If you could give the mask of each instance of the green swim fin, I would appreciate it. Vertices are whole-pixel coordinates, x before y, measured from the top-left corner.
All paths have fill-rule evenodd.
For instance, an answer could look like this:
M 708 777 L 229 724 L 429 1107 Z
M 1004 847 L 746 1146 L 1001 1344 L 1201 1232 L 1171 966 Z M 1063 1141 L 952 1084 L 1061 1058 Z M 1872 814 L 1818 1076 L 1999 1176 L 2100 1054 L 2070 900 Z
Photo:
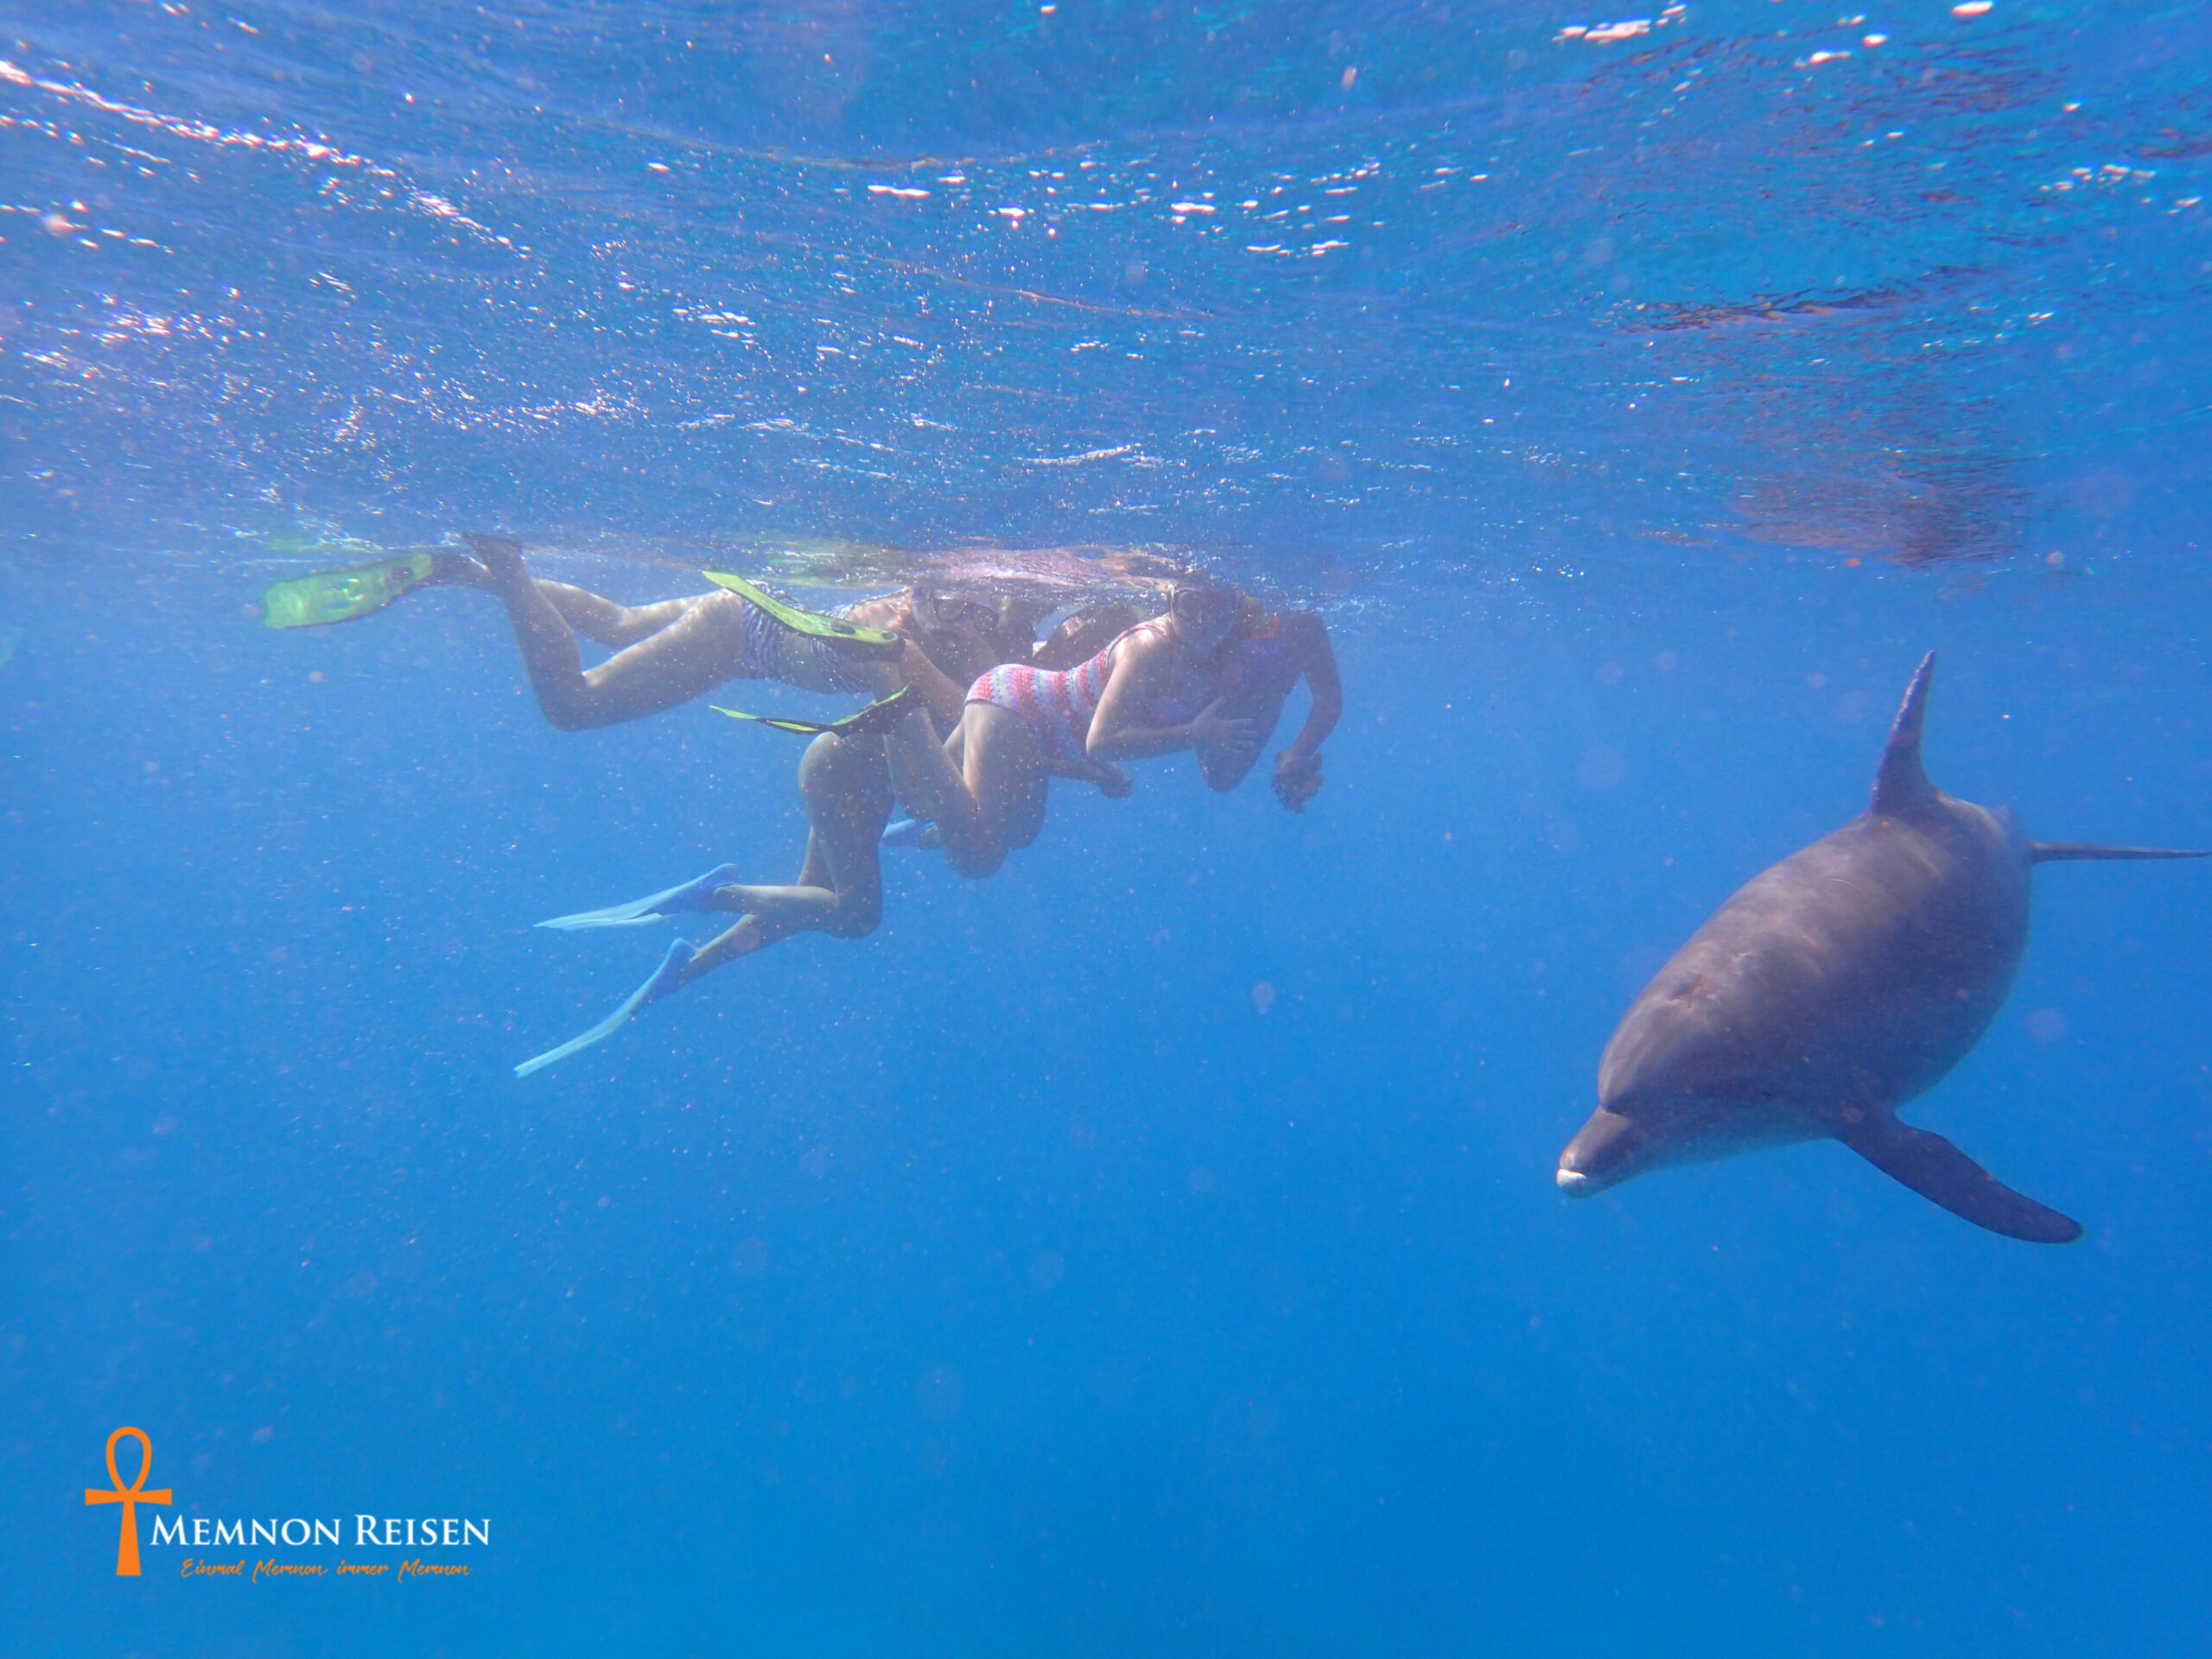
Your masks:
M 791 734 L 810 736 L 828 734 L 848 738 L 869 734 L 887 729 L 919 702 L 919 692 L 907 685 L 891 696 L 877 701 L 853 715 L 836 722 L 819 722 L 802 719 L 761 715 L 712 705 L 715 711 L 737 719 L 756 722 Z
M 859 626 L 842 620 L 789 606 L 747 580 L 728 573 L 709 570 L 701 572 L 708 580 L 759 607 L 785 626 L 800 633 L 836 643 L 862 648 L 864 655 L 888 659 L 899 657 L 906 644 L 899 635 L 887 631 Z
M 319 572 L 272 584 L 263 595 L 263 619 L 266 626 L 283 630 L 350 621 L 378 611 L 435 577 L 439 560 L 426 551 L 368 564 Z

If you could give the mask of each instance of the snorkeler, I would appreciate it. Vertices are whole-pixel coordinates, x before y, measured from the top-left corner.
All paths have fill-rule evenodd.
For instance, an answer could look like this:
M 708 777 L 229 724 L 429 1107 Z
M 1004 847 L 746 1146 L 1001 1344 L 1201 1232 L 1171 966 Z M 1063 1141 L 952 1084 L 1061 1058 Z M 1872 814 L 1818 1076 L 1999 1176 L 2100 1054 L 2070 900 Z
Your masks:
M 1342 715 L 1342 685 L 1325 620 L 1318 612 L 1268 612 L 1248 594 L 1232 638 L 1221 652 L 1219 665 L 1220 713 L 1255 723 L 1255 746 L 1238 760 L 1222 750 L 1199 749 L 1201 770 L 1210 788 L 1226 793 L 1242 783 L 1278 725 L 1288 696 L 1302 677 L 1313 699 L 1306 723 L 1290 746 L 1278 753 L 1273 787 L 1286 809 L 1300 811 L 1321 785 L 1320 750 Z M 1049 638 L 1039 643 L 1029 661 L 1039 669 L 1066 670 L 1084 662 L 1139 621 L 1140 613 L 1124 601 L 1083 607 L 1065 618 Z
M 809 931 L 855 940 L 874 931 L 883 910 L 879 842 L 895 798 L 916 787 L 920 776 L 944 766 L 944 752 L 918 694 L 896 686 L 896 669 L 879 664 L 868 690 L 887 694 L 855 715 L 825 728 L 800 721 L 772 721 L 786 730 L 817 732 L 799 764 L 799 784 L 810 828 L 802 868 L 794 884 L 758 887 L 738 881 L 736 867 L 727 863 L 681 887 L 605 909 L 554 918 L 538 925 L 563 931 L 639 926 L 683 914 L 736 912 L 739 919 L 703 946 L 673 940 L 655 973 L 603 1020 L 567 1042 L 514 1068 L 524 1077 L 611 1035 L 642 1009 L 727 963 Z M 1118 777 L 1126 794 L 1127 778 L 1116 768 L 1093 768 L 1101 778 Z
M 1118 798 L 1132 786 L 1117 762 L 1189 750 L 1222 777 L 1242 778 L 1256 756 L 1261 731 L 1254 716 L 1229 710 L 1222 698 L 1224 671 L 1247 622 L 1248 601 L 1234 588 L 1186 582 L 1173 588 L 1166 613 L 1124 630 L 1084 663 L 1062 671 L 1018 663 L 996 665 L 971 685 L 962 723 L 944 744 L 940 765 L 918 766 L 899 793 L 917 817 L 935 826 L 928 844 L 941 844 L 954 868 L 974 879 L 994 874 L 1008 852 L 1031 844 L 1043 826 L 1052 776 L 1083 779 Z
M 871 688 L 873 664 L 894 660 L 905 682 L 918 688 L 946 729 L 960 719 L 965 686 L 1007 648 L 1007 635 L 1018 633 L 1027 652 L 1027 617 L 1008 617 L 989 599 L 911 588 L 825 616 L 789 607 L 743 579 L 710 572 L 715 591 L 636 607 L 625 606 L 578 587 L 530 575 L 517 541 L 467 533 L 468 554 L 441 550 L 289 581 L 269 589 L 264 620 L 283 628 L 355 620 L 423 587 L 479 588 L 499 597 L 508 612 L 532 689 L 549 721 L 567 732 L 624 722 L 678 706 L 731 679 L 771 679 L 814 692 L 861 693 Z M 597 667 L 584 670 L 575 642 L 578 634 L 616 653 Z
M 1224 715 L 1251 721 L 1255 733 L 1254 746 L 1240 766 L 1222 752 L 1201 750 L 1198 758 L 1208 785 L 1219 792 L 1235 789 L 1243 780 L 1279 724 L 1288 695 L 1302 677 L 1313 698 L 1308 715 L 1296 738 L 1277 755 L 1271 787 L 1287 810 L 1300 812 L 1323 784 L 1321 748 L 1343 714 L 1342 683 L 1325 619 L 1315 612 L 1264 613 L 1248 599 L 1244 620 L 1224 663 L 1220 681 L 1220 709 Z
M 1216 788 L 1233 787 L 1254 764 L 1264 721 L 1270 728 L 1300 673 L 1314 688 L 1315 715 L 1278 763 L 1277 792 L 1294 810 L 1319 786 L 1319 749 L 1342 709 L 1333 658 L 1319 616 L 1287 629 L 1233 589 L 1189 582 L 1174 588 L 1166 613 L 1122 631 L 1077 669 L 1058 671 L 1004 663 L 977 677 L 958 727 L 941 745 L 916 693 L 887 660 L 866 667 L 863 687 L 880 701 L 830 728 L 793 719 L 770 721 L 789 730 L 818 733 L 800 765 L 800 788 L 810 819 L 807 850 L 798 880 L 786 887 L 744 885 L 728 864 L 680 887 L 634 901 L 539 924 L 560 931 L 637 926 L 687 913 L 739 912 L 737 922 L 702 947 L 673 941 L 657 971 L 605 1020 L 566 1043 L 515 1068 L 525 1077 L 611 1035 L 639 1011 L 723 964 L 807 931 L 856 939 L 874 931 L 882 912 L 880 845 L 895 798 L 930 820 L 951 863 L 965 875 L 984 877 L 1040 831 L 1052 776 L 1081 779 L 1118 799 L 1133 787 L 1117 760 L 1194 750 Z
M 1037 749 L 1061 775 L 1088 775 L 1059 757 L 1080 752 L 1086 760 L 1115 760 L 1192 749 L 1209 787 L 1224 792 L 1242 784 L 1280 720 L 1289 693 L 1303 677 L 1313 704 L 1297 739 L 1277 755 L 1272 788 L 1286 810 L 1300 812 L 1322 785 L 1321 747 L 1342 715 L 1342 685 L 1325 620 L 1315 612 L 1269 613 L 1233 588 L 1187 584 L 1174 588 L 1166 616 L 1135 623 L 1133 608 L 1121 602 L 1078 611 L 1041 643 L 1029 664 L 1001 664 L 971 687 L 963 728 L 989 725 L 1005 734 L 982 770 L 963 764 L 972 812 L 957 793 L 929 793 L 973 839 L 950 855 L 957 866 L 988 874 L 1005 851 L 1028 844 L 1042 825 L 1044 791 L 1028 781 L 1026 742 L 985 708 L 1011 711 L 1030 727 Z M 894 846 L 948 847 L 947 830 L 921 815 L 889 826 L 886 837 Z M 1113 671 L 1125 656 L 1132 675 L 1127 696 L 1109 697 Z M 1062 668 L 1083 643 L 1095 647 L 1086 661 Z M 988 826 L 994 821 L 1006 827 L 997 841 Z M 1133 709 L 1145 715 L 1131 732 Z M 947 746 L 966 760 L 960 740 Z
M 683 914 L 739 910 L 738 921 L 703 946 L 672 940 L 656 973 L 606 1019 L 575 1038 L 514 1068 L 518 1077 L 526 1077 L 611 1035 L 644 1007 L 674 993 L 715 968 L 808 930 L 854 939 L 872 932 L 881 917 L 881 882 L 878 841 L 893 804 L 883 730 L 824 732 L 810 743 L 798 767 L 799 787 L 809 813 L 810 830 L 801 871 L 791 887 L 753 887 L 739 884 L 734 865 L 722 864 L 696 880 L 645 899 L 538 924 L 559 931 L 634 926 Z M 921 723 L 924 741 L 934 748 L 937 740 L 920 706 L 911 702 L 898 718 Z

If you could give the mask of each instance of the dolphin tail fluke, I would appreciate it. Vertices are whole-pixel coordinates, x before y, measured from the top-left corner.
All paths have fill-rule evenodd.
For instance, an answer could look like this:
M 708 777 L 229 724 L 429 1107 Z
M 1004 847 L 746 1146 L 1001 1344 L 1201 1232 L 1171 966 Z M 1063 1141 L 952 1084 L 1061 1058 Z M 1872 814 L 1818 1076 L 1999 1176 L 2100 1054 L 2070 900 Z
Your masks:
M 1936 654 L 1932 650 L 1923 657 L 1909 686 L 1892 725 L 1873 789 L 1872 810 L 1881 817 L 1905 817 L 1933 800 L 1936 792 L 1923 769 L 1921 753 L 1926 702 Z
M 2037 864 L 2050 861 L 2098 860 L 2160 860 L 2199 858 L 2209 855 L 2206 850 L 2128 847 L 2089 843 L 2049 842 L 2029 842 L 2030 862 Z
M 1876 1111 L 1840 1131 L 1837 1138 L 1894 1179 L 1968 1222 L 2005 1236 L 2039 1243 L 2068 1243 L 2081 1237 L 2081 1224 L 1999 1183 L 1945 1137 L 1901 1122 L 1887 1112 Z

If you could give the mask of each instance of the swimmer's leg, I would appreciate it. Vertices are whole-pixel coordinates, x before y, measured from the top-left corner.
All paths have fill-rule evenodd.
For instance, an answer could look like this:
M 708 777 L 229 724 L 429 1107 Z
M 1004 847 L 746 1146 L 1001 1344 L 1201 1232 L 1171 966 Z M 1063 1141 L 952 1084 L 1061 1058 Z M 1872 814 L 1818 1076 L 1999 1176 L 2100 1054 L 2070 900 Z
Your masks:
M 903 726 L 887 739 L 891 771 L 900 796 L 914 816 L 937 823 L 950 863 L 962 874 L 978 880 L 995 873 L 1009 850 L 1030 844 L 1040 830 L 1048 800 L 1049 777 L 1034 730 L 1014 712 L 994 704 L 969 702 L 954 737 L 943 746 L 923 742 L 923 732 Z
M 800 783 L 813 823 L 799 881 L 787 887 L 724 885 L 712 894 L 711 908 L 745 910 L 737 923 L 702 947 L 673 940 L 657 973 L 605 1019 L 572 1039 L 515 1068 L 524 1077 L 613 1034 L 646 1005 L 674 993 L 715 968 L 801 931 L 823 931 L 840 938 L 859 938 L 874 930 L 881 913 L 880 867 L 875 847 L 890 809 L 890 790 L 880 743 L 871 739 L 842 739 L 826 734 L 815 740 L 801 765 Z
M 1050 773 L 1036 730 L 1011 710 L 994 705 L 973 704 L 964 725 L 963 776 L 999 855 L 1029 846 L 1041 830 L 1048 805 Z
M 805 861 L 795 884 L 784 887 L 728 884 L 715 895 L 714 908 L 742 911 L 739 922 L 701 950 L 684 971 L 684 982 L 801 931 L 816 931 L 855 939 L 874 931 L 881 916 L 881 878 L 878 842 L 893 804 L 880 739 L 848 739 L 824 734 L 811 743 L 800 766 L 800 784 L 811 824 Z
M 537 588 L 574 632 L 603 647 L 615 651 L 647 638 L 671 625 L 703 596 L 694 595 L 630 607 L 572 584 L 537 576 Z M 485 563 L 464 554 L 437 553 L 435 575 L 425 584 L 474 588 L 497 594 L 499 588 Z
M 609 650 L 619 650 L 645 639 L 671 626 L 704 596 L 694 595 L 634 607 L 626 606 L 581 588 L 539 576 L 537 585 L 574 632 Z
M 963 717 L 968 686 L 947 677 L 917 645 L 908 640 L 897 666 L 900 680 L 918 690 L 930 706 L 934 723 L 940 733 L 955 731 Z
M 537 588 L 574 632 L 607 650 L 618 650 L 646 639 L 669 626 L 705 596 L 696 594 L 632 607 L 569 583 L 537 576 Z M 438 553 L 434 575 L 422 584 L 471 588 L 498 594 L 498 586 L 486 565 L 466 555 Z
M 976 718 L 979 707 L 970 705 L 950 738 L 940 744 L 930 722 L 909 718 L 885 735 L 888 773 L 896 799 L 914 819 L 929 825 L 957 868 L 974 867 L 974 874 L 988 874 L 998 861 L 989 855 L 988 831 L 963 773 L 961 758 L 965 753 L 969 722 Z
M 573 631 L 553 599 L 524 567 L 519 543 L 503 538 L 470 534 L 467 538 L 507 609 L 531 684 L 548 720 L 560 730 L 580 730 L 631 721 L 679 705 L 744 671 L 748 655 L 745 602 L 733 594 L 719 594 L 679 603 L 674 620 L 589 671 L 583 670 Z
M 943 832 L 926 813 L 944 807 L 948 784 L 960 782 L 965 744 L 964 720 L 956 720 L 941 747 L 944 766 L 932 760 L 917 748 L 910 752 L 896 742 L 887 746 L 891 772 L 899 806 L 911 815 L 887 824 L 880 840 L 884 846 L 940 850 L 945 844 Z M 916 791 L 931 805 L 917 806 L 908 796 Z M 932 706 L 932 725 L 938 724 L 936 709 Z M 945 765 L 950 766 L 950 779 L 946 778 Z
M 410 593 L 435 587 L 474 588 L 498 594 L 499 584 L 484 562 L 463 553 L 437 549 L 367 564 L 317 572 L 272 584 L 264 594 L 264 620 L 271 628 L 294 628 L 352 620 L 372 614 Z M 628 607 L 585 589 L 540 578 L 540 589 L 572 630 L 611 650 L 631 645 L 665 627 L 697 601 L 697 596 Z

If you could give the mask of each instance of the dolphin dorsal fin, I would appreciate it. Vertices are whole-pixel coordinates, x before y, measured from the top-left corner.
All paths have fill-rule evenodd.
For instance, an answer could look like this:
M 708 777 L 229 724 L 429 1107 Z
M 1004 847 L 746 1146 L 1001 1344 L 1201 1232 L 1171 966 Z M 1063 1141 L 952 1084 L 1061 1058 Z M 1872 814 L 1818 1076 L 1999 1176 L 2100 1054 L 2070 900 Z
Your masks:
M 1872 791 L 1872 810 L 1880 817 L 1907 817 L 1933 802 L 1936 792 L 1922 767 L 1921 747 L 1926 700 L 1936 657 L 1932 650 L 1923 658 L 1907 690 L 1891 728 Z

